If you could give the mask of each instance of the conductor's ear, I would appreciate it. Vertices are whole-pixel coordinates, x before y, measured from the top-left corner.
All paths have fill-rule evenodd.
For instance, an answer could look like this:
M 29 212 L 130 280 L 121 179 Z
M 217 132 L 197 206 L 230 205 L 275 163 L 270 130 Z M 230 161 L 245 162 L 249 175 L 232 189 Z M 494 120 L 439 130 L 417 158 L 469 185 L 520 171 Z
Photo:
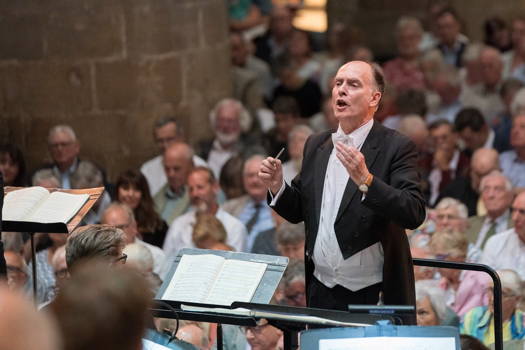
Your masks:
M 382 95 L 380 91 L 376 91 L 374 92 L 373 93 L 370 102 L 370 106 L 372 107 L 376 107 L 376 109 L 379 105 L 380 100 Z

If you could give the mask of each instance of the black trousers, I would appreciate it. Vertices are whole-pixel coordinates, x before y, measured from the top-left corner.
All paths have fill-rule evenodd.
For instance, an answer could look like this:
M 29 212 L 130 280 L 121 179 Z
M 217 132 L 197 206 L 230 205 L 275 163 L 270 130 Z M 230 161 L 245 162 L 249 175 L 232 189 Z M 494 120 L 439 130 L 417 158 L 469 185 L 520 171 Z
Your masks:
M 307 302 L 309 307 L 335 310 L 348 311 L 348 304 L 357 304 L 376 305 L 379 300 L 379 294 L 381 290 L 381 283 L 375 284 L 354 292 L 339 285 L 337 285 L 332 288 L 327 287 L 316 278 L 313 275 L 310 279 L 308 287 L 308 298 Z

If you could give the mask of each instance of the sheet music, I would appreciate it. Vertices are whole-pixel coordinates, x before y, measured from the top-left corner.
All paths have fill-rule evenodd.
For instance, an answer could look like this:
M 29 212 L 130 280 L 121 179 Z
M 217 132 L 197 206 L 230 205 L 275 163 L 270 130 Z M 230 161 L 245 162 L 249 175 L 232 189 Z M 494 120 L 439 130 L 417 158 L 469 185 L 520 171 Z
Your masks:
M 455 338 L 451 337 L 365 337 L 361 338 L 320 339 L 319 343 L 319 350 L 350 350 L 352 349 L 367 350 L 386 349 L 393 350 L 456 350 Z
M 231 259 L 225 261 L 222 269 L 212 289 L 206 303 L 221 305 L 231 305 L 234 301 L 245 302 L 250 302 L 258 286 L 267 267 L 266 263 L 258 263 Z
M 47 223 L 61 222 L 66 223 L 78 212 L 89 198 L 89 194 L 71 194 L 57 191 L 50 194 L 48 199 L 39 207 L 36 210 L 27 220 L 28 221 Z
M 16 221 L 22 221 L 29 216 L 33 208 L 37 206 L 42 201 L 49 196 L 49 191 L 42 187 L 30 187 L 10 192 L 5 195 L 3 211 L 2 210 L 3 220 Z
M 217 277 L 225 259 L 219 256 L 210 254 L 205 254 L 201 255 L 183 255 L 171 280 L 162 297 L 163 300 L 185 301 L 190 302 L 203 303 L 208 295 L 211 288 Z

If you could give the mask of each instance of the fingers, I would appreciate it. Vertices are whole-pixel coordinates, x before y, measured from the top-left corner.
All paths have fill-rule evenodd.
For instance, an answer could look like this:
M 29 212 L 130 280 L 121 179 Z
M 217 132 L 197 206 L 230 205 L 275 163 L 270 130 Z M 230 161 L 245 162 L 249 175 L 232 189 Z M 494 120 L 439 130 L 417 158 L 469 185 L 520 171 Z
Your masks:
M 261 163 L 259 171 L 259 177 L 262 179 L 269 180 L 273 178 L 273 177 L 281 167 L 281 162 L 279 159 L 275 159 L 271 157 L 267 157 L 269 158 L 264 159 Z

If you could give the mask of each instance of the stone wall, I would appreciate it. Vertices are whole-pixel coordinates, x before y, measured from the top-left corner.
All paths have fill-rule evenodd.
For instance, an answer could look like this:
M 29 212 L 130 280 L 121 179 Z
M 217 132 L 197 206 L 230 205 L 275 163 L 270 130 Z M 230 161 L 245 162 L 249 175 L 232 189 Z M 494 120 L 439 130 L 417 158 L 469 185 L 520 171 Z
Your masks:
M 219 99 L 231 95 L 231 85 L 225 0 L 47 0 L 0 0 L 1 11 L 0 16 L 0 142 L 14 142 L 23 149 L 29 168 L 34 168 L 47 159 L 46 135 L 49 128 L 58 123 L 68 123 L 75 129 L 82 144 L 81 154 L 83 158 L 96 161 L 106 168 L 111 179 L 122 170 L 138 166 L 155 153 L 151 132 L 154 119 L 160 115 L 173 114 L 180 119 L 192 142 L 209 134 L 207 113 Z

